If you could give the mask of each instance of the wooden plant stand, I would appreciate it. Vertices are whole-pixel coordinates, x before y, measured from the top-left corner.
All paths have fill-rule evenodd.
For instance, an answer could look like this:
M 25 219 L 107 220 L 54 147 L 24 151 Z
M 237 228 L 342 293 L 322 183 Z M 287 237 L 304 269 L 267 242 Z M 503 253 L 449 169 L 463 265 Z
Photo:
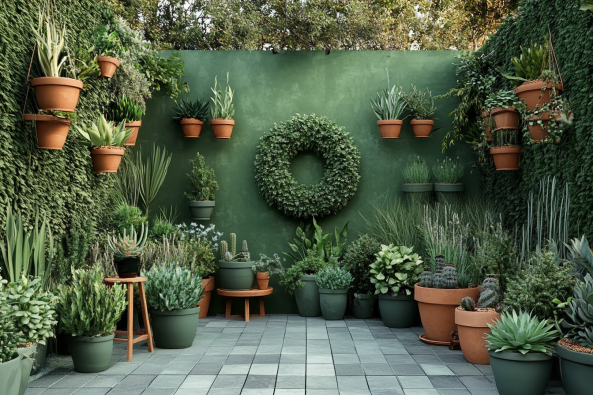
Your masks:
M 116 330 L 114 334 L 123 334 L 127 335 L 127 338 L 114 338 L 114 342 L 127 342 L 127 361 L 131 361 L 133 353 L 133 344 L 147 339 L 148 349 L 149 352 L 153 352 L 152 332 L 151 331 L 143 282 L 148 279 L 145 277 L 124 278 L 114 277 L 112 278 L 106 278 L 104 281 L 110 288 L 117 282 L 128 285 L 128 308 L 127 331 Z M 134 283 L 138 283 L 140 296 L 142 315 L 145 327 L 144 330 L 138 331 L 133 331 L 133 309 Z M 141 335 L 135 338 L 134 335 Z
M 273 287 L 268 287 L 267 289 L 263 290 L 256 288 L 250 290 L 238 291 L 226 290 L 219 288 L 217 290 L 217 294 L 226 297 L 226 311 L 225 318 L 244 318 L 245 322 L 249 322 L 249 318 L 253 316 L 265 317 L 264 297 L 273 293 Z M 245 308 L 244 315 L 231 315 L 231 308 L 232 298 L 238 298 L 244 298 L 244 304 Z M 249 309 L 249 297 L 259 297 L 259 314 L 250 314 Z

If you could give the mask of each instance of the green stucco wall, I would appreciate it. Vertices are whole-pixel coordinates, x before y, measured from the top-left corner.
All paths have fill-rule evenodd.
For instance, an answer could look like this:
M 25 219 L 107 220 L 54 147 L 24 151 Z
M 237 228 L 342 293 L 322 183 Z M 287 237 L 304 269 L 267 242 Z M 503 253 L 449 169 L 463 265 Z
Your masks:
M 434 95 L 443 94 L 456 84 L 454 51 L 335 51 L 328 55 L 323 52 L 287 52 L 283 53 L 230 51 L 224 52 L 184 51 L 185 77 L 191 88 L 190 98 L 210 96 L 215 75 L 222 82 L 230 71 L 230 84 L 235 93 L 235 126 L 231 140 L 215 140 L 210 126 L 205 126 L 199 139 L 184 139 L 179 123 L 170 119 L 172 100 L 159 93 L 149 101 L 137 143 L 148 153 L 154 143 L 167 148 L 173 155 L 167 178 L 151 209 L 154 214 L 157 206 L 177 206 L 182 221 L 191 222 L 191 216 L 183 195 L 190 161 L 198 150 L 215 170 L 220 189 L 216 196 L 216 206 L 212 219 L 227 240 L 230 232 L 237 233 L 238 244 L 244 239 L 248 241 L 252 255 L 280 253 L 288 250 L 287 241 L 292 239 L 299 221 L 288 217 L 268 205 L 258 192 L 254 177 L 254 158 L 259 138 L 276 123 L 290 119 L 295 113 L 325 116 L 343 126 L 352 136 L 361 153 L 361 179 L 357 194 L 338 215 L 322 218 L 319 223 L 327 233 L 349 221 L 349 240 L 366 231 L 361 215 L 370 216 L 373 205 L 401 194 L 399 187 L 402 182 L 401 170 L 408 159 L 416 155 L 426 159 L 431 166 L 441 154 L 441 140 L 452 124 L 447 115 L 457 103 L 455 99 L 439 100 L 435 126 L 442 128 L 427 139 L 414 138 L 409 121 L 405 121 L 399 140 L 381 140 L 369 100 L 386 87 L 385 67 L 389 70 L 391 83 L 402 85 L 407 91 L 412 83 L 422 89 L 429 88 Z M 292 168 L 298 181 L 314 184 L 322 175 L 322 164 L 314 155 L 304 154 L 296 158 Z M 284 293 L 275 277 L 271 282 L 275 294 L 266 298 L 266 313 L 297 313 L 294 298 Z M 446 153 L 451 157 L 460 157 L 467 168 L 463 181 L 468 191 L 476 191 L 479 186 L 477 171 L 471 172 L 473 154 L 467 144 L 459 144 Z M 211 313 L 224 313 L 224 298 L 214 297 L 211 306 Z M 236 314 L 243 310 L 237 300 L 233 305 Z M 252 302 L 252 313 L 258 310 Z

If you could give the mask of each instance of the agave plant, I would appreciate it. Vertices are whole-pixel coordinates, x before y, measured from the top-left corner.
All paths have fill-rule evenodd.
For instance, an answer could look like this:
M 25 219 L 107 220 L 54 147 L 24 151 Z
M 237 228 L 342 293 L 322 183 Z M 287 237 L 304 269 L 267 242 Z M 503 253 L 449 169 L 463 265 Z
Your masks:
M 200 100 L 198 97 L 195 102 L 189 99 L 183 99 L 180 103 L 176 103 L 172 109 L 174 113 L 172 116 L 173 120 L 178 121 L 182 119 L 197 119 L 201 121 L 205 121 L 207 117 L 208 113 L 209 103 L 207 100 Z
M 576 268 L 583 272 L 593 275 L 593 253 L 590 248 L 587 238 L 583 235 L 581 239 L 576 238 L 571 241 L 571 245 L 564 243 L 568 250 L 568 254 L 567 258 L 574 263 Z
M 140 256 L 144 248 L 149 231 L 148 230 L 148 226 L 143 223 L 141 225 L 141 231 L 139 235 L 131 224 L 129 235 L 124 228 L 123 233 L 116 236 L 110 236 L 108 239 L 108 244 L 110 251 L 114 254 L 116 258 L 120 259 Z
M 487 344 L 486 346 L 489 350 L 497 352 L 518 352 L 524 355 L 530 352 L 540 352 L 548 355 L 552 355 L 553 343 L 559 334 L 552 324 L 547 324 L 546 320 L 541 321 L 535 316 L 533 316 L 529 313 L 520 311 L 518 314 L 514 309 L 511 313 L 505 313 L 501 314 L 501 319 L 495 325 L 487 324 L 491 331 L 486 338 Z
M 542 72 L 548 68 L 548 59 L 547 54 L 548 50 L 547 45 L 537 45 L 532 42 L 529 48 L 526 49 L 521 46 L 521 53 L 520 57 L 513 57 L 511 60 L 515 68 L 515 72 L 516 76 L 506 76 L 507 78 L 521 82 L 531 81 L 540 78 Z
M 371 106 L 375 114 L 379 120 L 395 120 L 400 118 L 407 106 L 403 96 L 401 87 L 394 86 L 390 87 L 389 76 L 387 69 L 387 89 L 384 90 L 383 97 L 378 91 L 376 100 L 371 99 Z
M 81 144 L 91 147 L 116 146 L 123 146 L 132 133 L 133 129 L 126 129 L 123 121 L 116 126 L 111 122 L 107 121 L 103 115 L 100 115 L 95 123 L 77 125 L 73 125 L 75 130 L 85 139 Z
M 64 25 L 60 31 L 50 16 L 46 11 L 39 11 L 38 24 L 37 28 L 32 27 L 36 42 L 38 58 L 41 69 L 46 77 L 60 77 L 63 69 L 68 59 L 68 55 L 61 55 L 65 45 L 66 30 Z
M 123 121 L 128 122 L 135 122 L 140 120 L 143 115 L 143 111 L 141 106 L 134 100 L 124 95 L 115 102 L 114 108 L 111 113 L 111 117 L 112 121 L 119 123 Z
M 569 330 L 566 337 L 580 344 L 585 347 L 593 348 L 593 277 L 588 273 L 584 280 L 577 283 L 574 289 L 574 295 L 568 304 L 565 311 L 566 315 L 566 319 L 562 323 L 562 327 Z
M 228 120 L 233 119 L 234 115 L 234 106 L 232 102 L 234 93 L 228 84 L 229 80 L 229 74 L 227 71 L 227 84 L 226 89 L 223 96 L 222 90 L 218 89 L 217 77 L 215 77 L 215 85 L 211 89 L 214 95 L 211 99 L 214 104 L 211 108 L 211 115 L 212 119 L 223 119 Z

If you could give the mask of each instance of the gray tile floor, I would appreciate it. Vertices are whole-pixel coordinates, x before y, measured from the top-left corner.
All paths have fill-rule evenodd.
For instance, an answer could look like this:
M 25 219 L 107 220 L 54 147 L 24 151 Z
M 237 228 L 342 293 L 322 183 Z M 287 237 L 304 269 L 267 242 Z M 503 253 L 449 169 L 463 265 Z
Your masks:
M 264 318 L 252 318 L 249 323 L 220 316 L 201 320 L 193 347 L 181 350 L 155 349 L 155 353 L 148 353 L 145 343 L 135 347 L 133 361 L 125 362 L 125 344 L 116 343 L 111 368 L 99 374 L 84 374 L 73 372 L 70 357 L 63 357 L 57 361 L 61 366 L 30 383 L 26 394 L 61 395 L 73 394 L 80 395 L 218 395 L 365 395 L 497 395 L 490 366 L 474 365 L 467 362 L 460 351 L 451 351 L 445 347 L 428 346 L 417 339 L 423 328 L 399 329 L 387 329 L 380 320 L 364 320 L 348 319 L 337 321 L 326 321 L 321 318 L 304 318 L 294 315 L 271 315 Z

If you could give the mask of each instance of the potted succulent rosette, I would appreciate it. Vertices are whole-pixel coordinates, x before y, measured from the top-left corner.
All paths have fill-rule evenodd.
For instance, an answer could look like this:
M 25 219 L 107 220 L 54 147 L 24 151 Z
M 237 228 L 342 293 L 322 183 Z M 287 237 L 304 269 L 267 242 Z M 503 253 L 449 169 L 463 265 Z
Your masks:
M 274 254 L 273 257 L 269 257 L 264 254 L 260 253 L 260 259 L 252 267 L 253 272 L 256 274 L 256 278 L 259 289 L 264 290 L 268 289 L 269 282 L 272 275 L 276 274 L 280 275 L 284 272 L 284 268 L 282 262 L 286 260 L 281 258 L 276 254 Z
M 215 193 L 218 189 L 218 185 L 216 181 L 214 170 L 206 165 L 204 157 L 198 151 L 194 160 L 190 160 L 192 167 L 191 173 L 187 174 L 190 182 L 189 190 L 183 194 L 189 201 L 189 206 L 194 220 L 210 220 L 215 204 Z
M 215 96 L 211 98 L 213 104 L 211 107 L 211 119 L 210 123 L 216 139 L 230 139 L 235 123 L 234 118 L 234 106 L 233 102 L 234 92 L 229 85 L 229 74 L 227 71 L 227 84 L 224 93 L 218 88 L 217 79 L 215 76 L 215 85 L 211 89 Z
M 353 315 L 358 319 L 369 319 L 374 316 L 375 296 L 375 285 L 371 282 L 372 276 L 369 270 L 369 266 L 376 260 L 375 254 L 381 249 L 381 245 L 377 240 L 370 236 L 365 234 L 358 239 L 352 242 L 347 248 L 343 257 L 343 267 L 353 275 L 353 282 L 350 289 L 351 293 L 351 310 Z
M 376 255 L 376 261 L 370 265 L 370 273 L 375 276 L 370 280 L 375 286 L 375 293 L 379 299 L 379 308 L 384 325 L 391 328 L 408 328 L 414 325 L 418 317 L 418 306 L 413 295 L 414 286 L 423 270 L 421 257 L 413 251 L 411 247 L 387 245 L 381 245 L 381 249 Z
M 378 119 L 377 123 L 382 139 L 398 139 L 404 119 L 400 119 L 406 107 L 406 102 L 405 102 L 401 87 L 391 86 L 390 88 L 389 74 L 386 68 L 387 76 L 387 89 L 384 90 L 382 96 L 378 91 L 376 100 L 371 99 L 371 107 Z
M 348 299 L 347 294 L 353 279 L 352 275 L 346 269 L 333 265 L 329 265 L 316 273 L 316 283 L 319 289 L 320 299 L 320 304 L 322 315 L 325 320 L 341 320 L 345 313 Z
M 131 224 L 128 233 L 124 227 L 122 234 L 108 236 L 108 246 L 111 253 L 113 253 L 116 263 L 118 276 L 121 278 L 131 278 L 136 277 L 140 271 L 141 261 L 140 257 L 145 245 L 149 231 L 148 226 L 142 223 L 139 235 Z
M 429 200 L 430 194 L 433 190 L 434 186 L 430 181 L 431 178 L 428 166 L 424 160 L 419 157 L 407 163 L 402 172 L 404 182 L 401 187 L 402 192 L 406 193 L 410 198 L 419 198 L 423 200 Z
M 125 123 L 125 128 L 133 130 L 131 134 L 125 142 L 124 146 L 135 146 L 139 130 L 142 124 L 142 117 L 144 112 L 139 103 L 123 94 L 114 104 L 114 107 L 110 115 L 111 120 L 116 124 Z
M 184 136 L 188 138 L 199 138 L 203 125 L 207 117 L 209 108 L 209 102 L 206 100 L 201 100 L 197 97 L 195 102 L 190 99 L 185 99 L 178 103 L 172 108 L 173 112 L 172 119 L 180 122 Z
M 433 130 L 434 120 L 431 119 L 436 111 L 433 98 L 431 92 L 426 89 L 426 92 L 418 90 L 413 84 L 411 91 L 407 93 L 402 93 L 405 102 L 412 118 L 413 118 L 410 122 L 413 129 L 414 137 L 423 138 L 429 137 Z
M 117 31 L 109 31 L 110 26 L 100 25 L 95 28 L 92 36 L 94 46 L 99 54 L 97 60 L 101 73 L 101 77 L 107 78 L 111 78 L 120 65 L 120 62 L 118 58 L 125 49 L 122 45 Z
M 241 251 L 237 253 L 236 244 L 236 234 L 230 232 L 230 250 L 229 245 L 225 240 L 221 241 L 220 246 L 219 276 L 220 288 L 227 290 L 252 290 L 255 276 L 252 268 L 255 262 L 251 261 L 251 258 L 246 240 L 243 241 Z

